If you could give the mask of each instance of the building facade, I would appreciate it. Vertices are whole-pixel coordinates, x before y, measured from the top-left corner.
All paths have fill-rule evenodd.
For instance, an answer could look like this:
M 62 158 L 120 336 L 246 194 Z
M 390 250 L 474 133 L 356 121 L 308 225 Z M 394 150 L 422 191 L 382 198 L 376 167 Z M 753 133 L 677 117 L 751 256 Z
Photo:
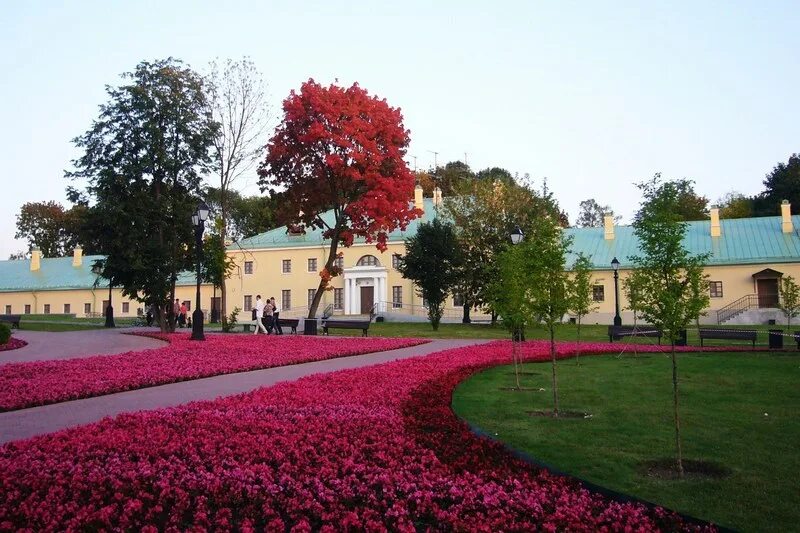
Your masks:
M 35 315 L 64 314 L 79 317 L 102 316 L 109 299 L 108 282 L 92 272 L 92 264 L 104 256 L 83 256 L 81 248 L 75 248 L 72 257 L 52 258 L 43 258 L 38 250 L 33 251 L 30 259 L 20 260 L 0 261 L 0 311 L 4 314 L 31 314 Z M 123 295 L 121 289 L 113 288 L 110 293 L 115 317 L 134 317 L 144 313 L 144 304 Z M 192 310 L 195 304 L 196 280 L 190 272 L 180 275 L 176 285 L 176 296 Z M 212 305 L 219 305 L 219 301 L 213 301 L 214 291 L 210 285 L 202 284 L 201 289 L 201 305 L 207 314 Z
M 800 281 L 800 216 L 792 216 L 790 204 L 780 206 L 780 216 L 721 220 L 717 209 L 711 209 L 711 220 L 689 222 L 684 243 L 692 254 L 708 253 L 710 257 L 705 270 L 710 282 L 710 306 L 700 321 L 707 323 L 733 323 L 738 320 L 758 322 L 770 315 L 780 319 L 777 312 L 778 284 L 782 276 L 789 275 Z M 319 229 L 293 235 L 284 228 L 278 228 L 243 240 L 227 248 L 236 268 L 227 280 L 228 309 L 239 306 L 244 320 L 258 295 L 275 298 L 284 316 L 304 316 L 318 286 L 329 248 Z M 319 315 L 327 308 L 331 314 L 364 315 L 372 310 L 390 320 L 422 320 L 426 314 L 425 305 L 411 281 L 403 278 L 395 266 L 405 252 L 404 239 L 415 234 L 418 225 L 435 217 L 442 198 L 422 199 L 419 189 L 414 203 L 425 213 L 402 231 L 391 232 L 386 252 L 379 253 L 373 244 L 358 241 L 350 248 L 340 248 L 339 264 L 344 272 L 331 280 L 332 290 L 325 293 L 319 308 Z M 579 251 L 591 258 L 593 265 L 593 296 L 597 309 L 583 320 L 587 323 L 611 323 L 615 313 L 616 299 L 612 259 L 619 260 L 619 303 L 622 320 L 629 324 L 633 317 L 621 287 L 632 267 L 631 257 L 640 252 L 632 226 L 614 226 L 612 217 L 606 217 L 603 228 L 568 228 L 563 231 L 572 238 L 571 252 L 566 264 L 571 265 Z M 463 304 L 456 294 L 446 301 L 445 319 L 461 320 Z M 473 310 L 473 317 L 480 320 L 488 317 L 480 310 Z

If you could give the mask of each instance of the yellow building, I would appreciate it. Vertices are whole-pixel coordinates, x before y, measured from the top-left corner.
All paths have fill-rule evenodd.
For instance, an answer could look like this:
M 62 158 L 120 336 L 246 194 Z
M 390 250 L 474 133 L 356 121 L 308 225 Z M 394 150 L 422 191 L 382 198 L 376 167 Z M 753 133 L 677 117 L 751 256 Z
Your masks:
M 42 258 L 39 249 L 32 250 L 31 259 L 0 261 L 0 312 L 7 314 L 70 314 L 78 317 L 101 316 L 107 304 L 109 296 L 108 282 L 92 272 L 92 264 L 104 256 L 82 256 L 82 250 L 78 246 L 71 257 L 55 258 Z M 122 295 L 121 289 L 113 288 L 111 294 L 115 317 L 134 317 L 143 312 L 144 304 Z M 176 296 L 192 310 L 195 300 L 196 286 L 194 277 L 187 273 L 179 277 L 176 287 Z M 201 303 L 207 317 L 212 304 L 213 290 L 211 285 L 201 285 Z
M 782 321 L 782 315 L 777 309 L 778 281 L 784 274 L 800 279 L 800 216 L 791 216 L 789 204 L 781 205 L 781 216 L 725 220 L 720 220 L 718 209 L 711 209 L 711 220 L 689 222 L 685 243 L 691 253 L 709 253 L 711 257 L 705 270 L 709 277 L 711 304 L 702 320 L 707 323 L 764 322 L 771 318 Z M 304 316 L 320 280 L 319 273 L 328 257 L 328 242 L 322 238 L 320 229 L 301 234 L 290 234 L 286 228 L 278 228 L 243 240 L 227 248 L 236 268 L 227 280 L 228 310 L 238 305 L 242 310 L 241 320 L 248 320 L 257 295 L 276 298 L 283 316 Z M 335 314 L 352 315 L 368 314 L 372 308 L 388 320 L 422 320 L 426 314 L 424 303 L 411 282 L 403 278 L 396 268 L 398 257 L 404 254 L 404 239 L 414 234 L 419 224 L 436 217 L 436 206 L 441 203 L 441 197 L 423 200 L 419 188 L 414 203 L 424 211 L 423 217 L 411 223 L 405 231 L 396 231 L 389 235 L 387 251 L 379 253 L 373 244 L 358 242 L 348 248 L 340 248 L 342 255 L 339 261 L 344 273 L 331 280 L 332 290 L 324 294 L 319 313 L 328 308 Z M 607 217 L 603 228 L 570 228 L 563 231 L 573 237 L 572 252 L 566 263 L 571 266 L 575 254 L 582 252 L 592 259 L 593 267 L 593 295 L 598 309 L 583 320 L 587 323 L 611 324 L 615 312 L 613 257 L 619 260 L 620 308 L 624 323 L 633 322 L 622 291 L 622 282 L 631 270 L 630 256 L 638 254 L 638 245 L 631 226 L 614 226 L 612 217 Z M 446 303 L 445 319 L 460 320 L 463 311 L 458 297 L 450 297 Z M 487 317 L 478 313 L 474 317 L 479 319 Z M 332 220 L 332 213 L 322 215 Z

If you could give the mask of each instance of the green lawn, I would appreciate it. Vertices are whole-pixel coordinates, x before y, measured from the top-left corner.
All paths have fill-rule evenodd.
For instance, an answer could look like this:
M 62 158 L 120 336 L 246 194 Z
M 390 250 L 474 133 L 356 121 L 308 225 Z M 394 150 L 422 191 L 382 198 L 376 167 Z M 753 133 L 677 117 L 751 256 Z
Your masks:
M 592 413 L 592 419 L 552 419 L 528 416 L 527 411 L 552 408 L 550 363 L 526 364 L 523 386 L 546 389 L 542 392 L 516 392 L 499 390 L 513 385 L 513 367 L 501 366 L 481 372 L 460 385 L 454 393 L 453 408 L 461 416 L 515 448 L 523 450 L 547 464 L 600 485 L 739 530 L 752 531 L 795 531 L 800 523 L 800 412 L 800 355 L 734 354 L 686 354 L 679 357 L 684 458 L 714 461 L 733 471 L 727 479 L 666 481 L 639 474 L 641 461 L 674 457 L 670 358 L 664 355 L 586 357 L 578 367 L 571 359 L 558 364 L 561 409 Z

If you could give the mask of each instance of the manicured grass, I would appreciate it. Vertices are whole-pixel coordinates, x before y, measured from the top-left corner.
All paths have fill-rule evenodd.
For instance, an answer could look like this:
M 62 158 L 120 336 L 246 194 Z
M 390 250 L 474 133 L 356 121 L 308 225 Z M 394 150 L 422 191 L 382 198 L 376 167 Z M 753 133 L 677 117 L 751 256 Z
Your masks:
M 796 445 L 800 440 L 800 358 L 796 355 L 719 353 L 679 355 L 680 399 L 684 458 L 712 461 L 731 469 L 731 476 L 720 480 L 687 479 L 680 481 L 659 480 L 640 474 L 641 461 L 674 457 L 674 429 L 672 421 L 671 363 L 668 355 L 586 357 L 578 367 L 572 359 L 558 362 L 560 409 L 592 413 L 592 419 L 553 419 L 528 416 L 527 411 L 552 408 L 550 363 L 526 364 L 522 370 L 536 374 L 523 376 L 524 384 L 537 392 L 516 392 L 499 390 L 513 385 L 513 366 L 496 367 L 480 373 L 460 385 L 454 394 L 453 409 L 461 416 L 507 444 L 561 470 L 606 487 L 733 528 L 748 531 L 794 531 L 800 521 L 800 508 L 796 505 L 800 494 L 800 454 Z
M 103 328 L 102 324 L 98 325 L 88 324 L 76 324 L 64 323 L 56 321 L 29 322 L 21 321 L 20 326 L 20 330 L 54 332 L 75 331 L 99 329 Z

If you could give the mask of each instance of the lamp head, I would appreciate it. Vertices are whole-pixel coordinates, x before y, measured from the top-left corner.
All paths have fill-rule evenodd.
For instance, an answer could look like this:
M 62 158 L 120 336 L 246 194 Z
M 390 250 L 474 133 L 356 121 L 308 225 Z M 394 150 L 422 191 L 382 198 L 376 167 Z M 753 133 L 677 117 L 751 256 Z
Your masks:
M 612 260 L 611 265 L 614 272 L 617 272 L 619 268 L 620 264 L 620 263 L 616 257 L 615 256 Z
M 200 222 L 205 222 L 209 215 L 210 210 L 206 203 L 201 201 L 197 209 L 197 213 Z
M 523 239 L 524 235 L 520 227 L 517 225 L 512 231 L 510 235 L 512 244 L 515 245 L 519 244 Z
M 197 213 L 193 213 L 191 217 L 192 225 L 194 226 L 198 226 L 199 224 L 199 216 Z

